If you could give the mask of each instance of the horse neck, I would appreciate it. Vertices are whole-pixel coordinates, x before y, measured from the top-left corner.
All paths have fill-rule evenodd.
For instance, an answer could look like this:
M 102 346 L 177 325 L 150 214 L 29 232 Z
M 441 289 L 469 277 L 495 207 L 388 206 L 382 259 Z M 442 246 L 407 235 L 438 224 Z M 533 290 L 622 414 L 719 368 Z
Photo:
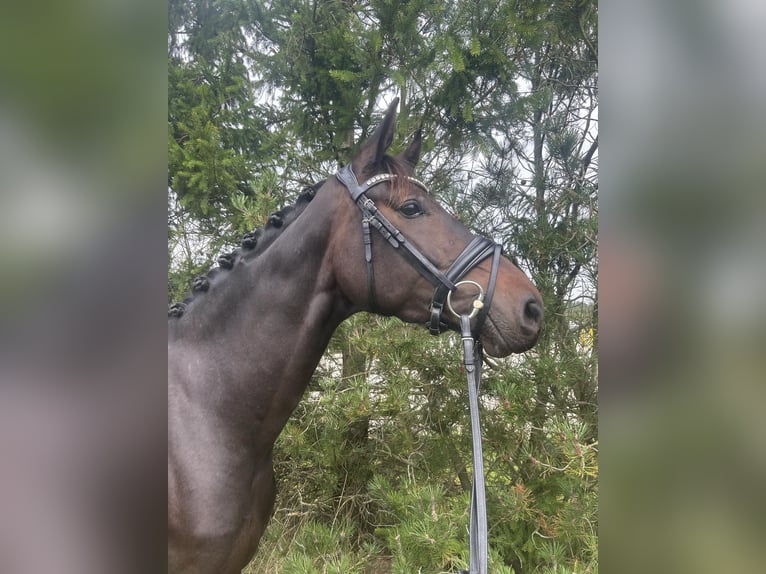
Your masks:
M 338 194 L 319 193 L 299 219 L 294 223 L 263 253 L 236 266 L 198 302 L 185 319 L 187 330 L 178 332 L 175 342 L 187 364 L 191 356 L 200 367 L 200 375 L 181 375 L 181 384 L 197 389 L 199 393 L 185 391 L 206 401 L 214 400 L 216 405 L 205 405 L 218 411 L 230 421 L 241 421 L 260 437 L 275 438 L 300 399 L 335 329 L 354 309 L 337 290 L 329 252 L 333 226 L 331 219 L 337 210 Z

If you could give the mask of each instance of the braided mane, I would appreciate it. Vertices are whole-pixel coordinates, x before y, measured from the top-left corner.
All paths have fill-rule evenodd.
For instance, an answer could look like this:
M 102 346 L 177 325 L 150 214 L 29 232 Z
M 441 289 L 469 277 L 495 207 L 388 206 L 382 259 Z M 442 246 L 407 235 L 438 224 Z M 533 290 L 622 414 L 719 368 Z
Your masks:
M 176 302 L 170 305 L 168 311 L 168 317 L 175 318 L 181 317 L 190 303 L 199 295 L 208 291 L 212 279 L 221 273 L 232 269 L 237 261 L 256 257 L 267 249 L 285 229 L 297 219 L 313 199 L 318 191 L 325 183 L 326 179 L 305 188 L 296 200 L 295 204 L 286 206 L 270 215 L 265 225 L 247 233 L 242 237 L 241 246 L 233 251 L 220 255 L 217 260 L 218 266 L 210 270 L 207 274 L 196 277 L 192 281 L 191 293 L 180 302 Z
M 199 295 L 208 291 L 212 279 L 221 273 L 232 269 L 238 261 L 253 258 L 264 252 L 289 225 L 296 220 L 326 181 L 325 179 L 303 189 L 295 204 L 286 206 L 270 215 L 266 224 L 247 233 L 242 237 L 241 246 L 233 251 L 220 255 L 217 260 L 218 266 L 212 269 L 206 274 L 193 278 L 190 294 L 181 301 L 169 305 L 168 317 L 177 318 L 182 316 L 191 302 Z M 412 169 L 407 162 L 397 157 L 386 154 L 382 159 L 382 167 L 387 173 L 398 176 L 389 182 L 390 192 L 383 201 L 395 208 L 404 201 L 407 196 L 409 185 L 408 177 Z

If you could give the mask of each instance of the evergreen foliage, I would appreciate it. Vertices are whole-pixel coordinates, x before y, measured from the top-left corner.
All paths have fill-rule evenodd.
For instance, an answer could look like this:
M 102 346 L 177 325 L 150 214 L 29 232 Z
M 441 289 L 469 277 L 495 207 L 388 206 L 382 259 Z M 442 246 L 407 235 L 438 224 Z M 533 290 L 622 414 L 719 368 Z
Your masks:
M 509 573 L 597 573 L 598 434 L 597 429 L 597 123 L 597 4 L 591 0 L 468 1 L 382 0 L 171 0 L 169 7 L 169 248 L 169 298 L 181 299 L 195 277 L 210 267 L 218 254 L 236 248 L 243 233 L 265 222 L 269 214 L 297 197 L 303 187 L 330 175 L 353 154 L 353 146 L 376 125 L 383 101 L 401 95 L 398 147 L 420 125 L 426 137 L 420 174 L 441 201 L 471 227 L 493 237 L 532 278 L 545 298 L 546 325 L 538 345 L 525 355 L 487 362 L 481 395 L 489 512 L 490 571 Z M 276 511 L 249 572 L 456 572 L 468 564 L 468 506 L 471 476 L 466 384 L 457 337 L 432 338 L 425 330 L 363 313 L 341 325 L 303 400 L 275 446 L 279 496 Z

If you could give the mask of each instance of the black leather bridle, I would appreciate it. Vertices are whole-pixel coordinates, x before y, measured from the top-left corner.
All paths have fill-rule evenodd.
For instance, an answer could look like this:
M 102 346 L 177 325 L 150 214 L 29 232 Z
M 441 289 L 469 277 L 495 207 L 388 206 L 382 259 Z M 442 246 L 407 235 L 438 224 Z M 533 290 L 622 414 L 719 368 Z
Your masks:
M 482 363 L 482 349 L 479 336 L 492 302 L 502 250 L 501 246 L 484 237 L 476 236 L 463 250 L 446 272 L 442 272 L 403 235 L 377 208 L 375 203 L 365 194 L 374 186 L 391 181 L 399 176 L 392 174 L 379 174 L 360 184 L 349 163 L 335 175 L 346 188 L 362 213 L 362 227 L 368 283 L 368 298 L 371 309 L 376 307 L 372 253 L 371 226 L 376 228 L 389 243 L 435 287 L 430 306 L 430 320 L 428 324 L 431 334 L 438 335 L 450 326 L 441 319 L 445 305 L 459 319 L 464 351 L 464 365 L 468 381 L 470 414 L 472 434 L 474 476 L 471 502 L 470 523 L 470 570 L 460 571 L 465 574 L 487 574 L 488 555 L 486 506 L 482 449 L 478 402 Z M 451 305 L 451 295 L 462 284 L 473 284 L 479 291 L 469 314 L 458 314 Z M 486 295 L 481 285 L 473 281 L 460 281 L 464 276 L 491 254 L 493 258 Z M 406 176 L 410 182 L 428 192 L 426 185 L 413 177 Z M 476 318 L 473 328 L 470 320 Z
M 336 174 L 337 179 L 347 188 L 353 200 L 362 212 L 362 228 L 367 271 L 369 304 L 374 311 L 376 305 L 372 251 L 371 226 L 378 230 L 385 239 L 417 270 L 435 287 L 430 307 L 429 331 L 435 336 L 450 328 L 441 318 L 446 305 L 459 318 L 458 313 L 451 309 L 450 296 L 461 284 L 469 283 L 480 289 L 469 318 L 476 318 L 472 332 L 477 341 L 492 302 L 502 248 L 488 238 L 477 236 L 468 244 L 446 272 L 441 271 L 418 249 L 407 240 L 404 236 L 378 209 L 367 193 L 372 187 L 398 178 L 396 174 L 379 174 L 360 184 L 349 163 Z M 489 281 L 486 292 L 474 281 L 460 283 L 463 277 L 491 254 L 493 258 Z M 410 182 L 428 192 L 424 183 L 413 177 L 406 176 Z

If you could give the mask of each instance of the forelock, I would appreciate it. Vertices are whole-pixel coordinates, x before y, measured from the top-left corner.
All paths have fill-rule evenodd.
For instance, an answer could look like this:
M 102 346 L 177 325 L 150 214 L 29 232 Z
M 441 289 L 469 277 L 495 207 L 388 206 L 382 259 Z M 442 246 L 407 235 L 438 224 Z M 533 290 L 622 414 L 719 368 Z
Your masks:
M 383 166 L 386 172 L 397 177 L 389 181 L 390 196 L 385 200 L 391 205 L 396 207 L 402 204 L 409 195 L 410 186 L 414 184 L 407 179 L 412 175 L 412 168 L 409 163 L 395 156 L 385 155 L 383 159 Z

